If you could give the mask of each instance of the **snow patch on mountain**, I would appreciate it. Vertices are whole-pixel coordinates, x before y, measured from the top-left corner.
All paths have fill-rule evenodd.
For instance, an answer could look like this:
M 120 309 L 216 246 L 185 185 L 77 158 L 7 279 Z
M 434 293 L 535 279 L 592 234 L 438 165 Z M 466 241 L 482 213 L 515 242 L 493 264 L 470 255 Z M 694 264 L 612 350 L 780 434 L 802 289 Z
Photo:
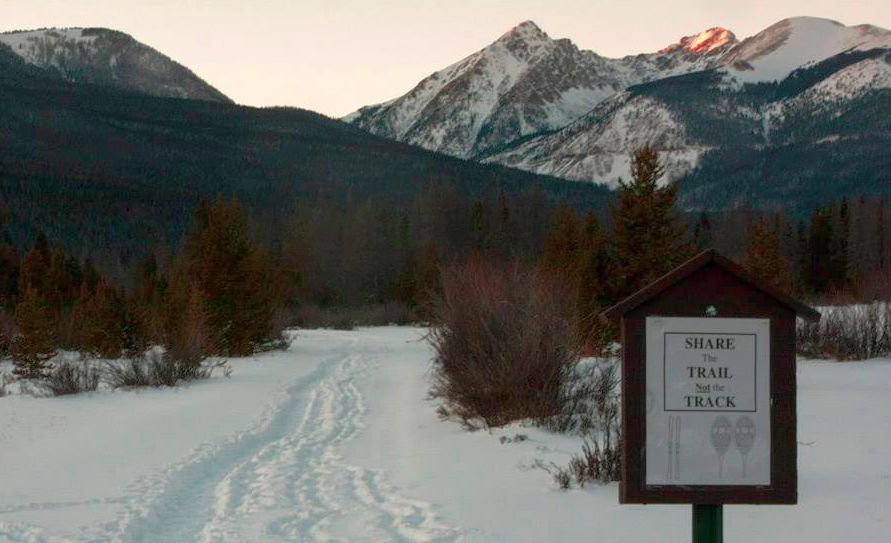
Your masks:
M 666 169 L 662 182 L 674 181 L 697 166 L 700 157 L 710 148 L 691 142 L 687 136 L 685 127 L 667 107 L 650 97 L 631 98 L 626 92 L 607 102 L 563 130 L 531 140 L 515 148 L 488 158 L 487 162 L 495 162 L 523 169 L 573 180 L 602 182 L 610 186 L 617 186 L 619 179 L 630 180 L 630 149 L 636 149 L 648 144 L 657 147 Z
M 799 17 L 784 20 L 745 40 L 724 58 L 728 78 L 739 83 L 757 83 L 783 80 L 795 70 L 813 65 L 828 58 L 850 50 L 864 50 L 888 47 L 891 43 L 891 32 L 871 25 L 847 26 L 831 20 L 809 17 Z
M 808 118 L 824 115 L 838 117 L 851 109 L 858 99 L 870 93 L 891 89 L 891 67 L 887 58 L 878 57 L 864 60 L 846 67 L 826 78 L 792 98 L 774 104 L 767 110 L 780 121 L 792 115 Z M 815 143 L 835 143 L 839 138 L 824 137 Z M 765 118 L 767 123 L 768 116 L 766 113 Z
M 70 28 L 68 29 L 51 29 L 4 33 L 0 34 L 0 43 L 6 44 L 21 58 L 27 63 L 43 67 L 51 66 L 57 68 L 61 68 L 61 60 L 73 50 L 80 50 L 81 53 L 94 52 L 96 35 L 84 35 L 84 28 Z
M 0 46 L 5 45 L 25 62 L 54 74 L 67 81 L 113 87 L 158 96 L 230 102 L 228 98 L 201 79 L 188 69 L 159 52 L 137 41 L 129 35 L 109 29 L 97 28 L 68 28 L 7 32 L 0 35 Z
M 872 58 L 854 64 L 843 69 L 815 85 L 803 93 L 799 98 L 809 101 L 829 101 L 848 100 L 860 97 L 868 92 L 891 88 L 891 66 L 886 59 Z

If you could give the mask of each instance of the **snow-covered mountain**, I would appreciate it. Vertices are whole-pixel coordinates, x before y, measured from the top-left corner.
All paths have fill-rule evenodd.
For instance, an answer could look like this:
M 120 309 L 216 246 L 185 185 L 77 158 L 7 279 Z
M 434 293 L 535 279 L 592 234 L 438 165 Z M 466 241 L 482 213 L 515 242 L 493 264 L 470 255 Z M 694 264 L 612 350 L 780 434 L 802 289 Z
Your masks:
M 888 56 L 882 53 L 891 49 L 891 32 L 867 25 L 849 27 L 825 19 L 797 18 L 782 21 L 731 48 L 721 59 L 719 67 L 681 78 L 653 82 L 616 95 L 565 128 L 512 146 L 486 160 L 570 179 L 599 181 L 614 185 L 618 179 L 630 177 L 629 154 L 635 148 L 647 143 L 657 146 L 666 163 L 668 179 L 678 179 L 694 171 L 707 151 L 743 144 L 762 146 L 790 143 L 782 137 L 804 117 L 830 116 L 836 119 L 856 106 L 856 99 L 888 88 Z M 814 141 L 834 135 L 813 132 Z M 869 122 L 858 126 L 868 132 Z M 797 144 L 806 135 L 799 134 Z
M 739 43 L 728 30 L 717 28 L 686 38 L 656 53 L 610 60 L 577 48 L 566 40 L 552 40 L 531 23 L 524 23 L 478 53 L 426 79 L 409 94 L 382 105 L 364 108 L 347 119 L 371 132 L 463 157 L 492 162 L 574 180 L 602 182 L 614 186 L 619 178 L 629 178 L 629 153 L 646 143 L 656 146 L 667 166 L 667 179 L 685 179 L 681 195 L 692 206 L 733 205 L 757 199 L 781 206 L 794 191 L 801 202 L 825 192 L 852 190 L 867 192 L 887 191 L 891 134 L 891 32 L 871 25 L 848 26 L 824 19 L 801 17 L 781 21 Z
M 781 81 L 798 69 L 810 66 L 847 51 L 866 50 L 891 47 L 891 31 L 870 25 L 847 26 L 832 20 L 809 17 L 798 17 L 782 20 L 736 46 L 724 59 L 729 80 L 739 83 L 749 83 Z
M 407 94 L 383 104 L 363 108 L 344 119 L 377 134 L 464 158 L 480 158 L 526 137 L 562 128 L 610 97 L 631 85 L 716 66 L 722 57 L 737 41 L 733 33 L 721 28 L 713 28 L 696 35 L 682 38 L 679 42 L 654 53 L 611 59 L 580 49 L 567 39 L 552 39 L 530 20 L 510 30 L 489 46 L 423 80 Z
M 0 46 L 6 45 L 25 62 L 69 81 L 110 86 L 157 96 L 185 98 L 224 102 L 231 102 L 228 98 L 186 68 L 157 51 L 137 41 L 127 34 L 102 28 L 67 28 L 9 32 L 0 34 Z

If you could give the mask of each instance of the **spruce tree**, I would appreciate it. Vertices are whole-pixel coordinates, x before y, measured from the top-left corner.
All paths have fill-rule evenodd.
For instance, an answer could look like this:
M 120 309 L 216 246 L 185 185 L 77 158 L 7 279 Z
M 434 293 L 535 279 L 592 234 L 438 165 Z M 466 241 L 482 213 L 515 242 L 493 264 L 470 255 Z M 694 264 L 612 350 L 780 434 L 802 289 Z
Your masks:
M 773 229 L 763 217 L 758 217 L 750 229 L 745 261 L 747 267 L 752 273 L 768 283 L 786 292 L 792 291 L 792 281 L 788 263 L 782 251 L 780 236 L 776 230 L 776 225 Z
M 48 368 L 48 362 L 56 356 L 55 343 L 55 329 L 51 317 L 51 312 L 35 288 L 26 288 L 22 294 L 21 299 L 16 306 L 14 320 L 16 331 L 12 344 L 12 357 L 15 368 L 13 373 L 24 378 L 37 378 L 44 377 Z
M 694 243 L 697 249 L 702 250 L 711 248 L 713 242 L 712 237 L 712 227 L 707 211 L 702 211 L 695 225 L 693 236 Z
M 886 206 L 884 198 L 879 198 L 877 203 L 876 220 L 876 244 L 878 268 L 883 271 L 887 265 L 886 242 L 885 209 Z
M 97 283 L 95 291 L 89 297 L 84 310 L 84 319 L 85 345 L 90 352 L 104 358 L 116 358 L 120 356 L 123 343 L 124 312 L 122 303 L 114 289 L 103 279 Z
M 6 226 L 8 218 L 4 208 L 0 207 L 0 307 L 8 308 L 12 306 L 16 295 L 20 264 L 18 253 L 13 245 Z
M 660 186 L 659 181 L 664 172 L 656 151 L 648 146 L 635 152 L 632 158 L 632 177 L 630 182 L 619 180 L 618 197 L 613 209 L 614 239 L 614 266 L 615 296 L 619 299 L 630 294 L 668 272 L 693 254 L 693 246 L 686 238 L 683 226 L 674 210 L 678 186 L 675 182 Z
M 210 342 L 220 355 L 241 356 L 250 354 L 262 343 L 272 338 L 272 322 L 275 311 L 283 296 L 276 288 L 281 285 L 276 279 L 269 256 L 251 241 L 248 232 L 247 216 L 238 202 L 219 199 L 212 206 L 201 205 L 195 214 L 192 227 L 181 247 L 174 265 L 175 272 L 170 289 L 177 289 L 171 295 L 180 300 L 172 302 L 173 314 L 168 313 L 175 329 L 169 330 L 168 337 L 173 337 L 183 320 L 175 311 L 187 309 L 193 287 L 200 291 L 210 337 Z
M 34 246 L 24 257 L 21 266 L 18 284 L 21 292 L 33 288 L 41 295 L 45 294 L 50 271 L 52 257 L 46 236 L 41 231 L 37 236 Z
M 609 242 L 594 214 L 589 212 L 584 217 L 581 232 L 581 246 L 576 276 L 577 280 L 576 289 L 579 336 L 583 353 L 596 354 L 603 346 L 611 332 L 599 318 L 600 311 L 609 303 L 611 298 L 608 288 L 608 278 L 610 263 Z
M 563 281 L 574 281 L 578 270 L 583 241 L 581 227 L 574 211 L 563 205 L 559 205 L 555 210 L 551 227 L 543 243 L 542 264 L 553 273 L 557 274 Z

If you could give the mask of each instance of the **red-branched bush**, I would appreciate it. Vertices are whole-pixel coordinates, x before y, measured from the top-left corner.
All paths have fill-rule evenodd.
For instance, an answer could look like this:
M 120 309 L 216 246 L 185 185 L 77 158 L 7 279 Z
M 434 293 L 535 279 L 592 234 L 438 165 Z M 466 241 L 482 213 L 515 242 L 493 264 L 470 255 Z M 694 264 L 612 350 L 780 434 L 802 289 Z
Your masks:
M 515 263 L 500 266 L 476 260 L 443 268 L 441 292 L 431 300 L 430 313 L 434 319 L 429 338 L 436 353 L 433 393 L 445 400 L 455 413 L 465 419 L 482 418 L 488 426 L 499 426 L 515 420 L 531 418 L 541 421 L 561 414 L 568 400 L 568 386 L 579 358 L 571 291 L 542 270 Z

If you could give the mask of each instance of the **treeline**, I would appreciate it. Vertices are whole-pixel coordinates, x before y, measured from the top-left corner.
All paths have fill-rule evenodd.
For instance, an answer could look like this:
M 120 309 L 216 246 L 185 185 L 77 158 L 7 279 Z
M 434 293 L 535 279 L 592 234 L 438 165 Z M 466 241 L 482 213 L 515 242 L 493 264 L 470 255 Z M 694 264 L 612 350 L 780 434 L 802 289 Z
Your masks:
M 0 250 L 0 307 L 0 348 L 12 357 L 16 374 L 27 379 L 45 377 L 58 349 L 78 351 L 86 355 L 107 358 L 137 356 L 153 345 L 164 345 L 167 355 L 179 364 L 197 367 L 207 355 L 238 356 L 252 353 L 277 338 L 283 324 L 277 309 L 282 305 L 284 282 L 265 250 L 250 239 L 247 217 L 239 203 L 220 199 L 211 205 L 202 205 L 194 212 L 192 227 L 164 271 L 151 256 L 137 267 L 131 289 L 114 285 L 88 261 L 82 262 L 66 254 L 60 245 L 51 246 L 45 235 L 39 234 L 33 247 L 20 259 L 6 239 Z
M 432 184 L 404 206 L 395 206 L 369 199 L 360 202 L 324 197 L 298 205 L 290 234 L 280 241 L 283 265 L 296 289 L 291 303 L 324 307 L 358 307 L 396 302 L 412 309 L 423 319 L 428 299 L 440 289 L 440 270 L 443 266 L 471 258 L 503 265 L 514 262 L 543 266 L 573 289 L 579 312 L 591 319 L 600 309 L 652 280 L 694 253 L 681 216 L 673 207 L 677 186 L 660 188 L 656 182 L 662 172 L 655 151 L 645 150 L 635 175 L 639 181 L 622 186 L 613 214 L 606 216 L 598 210 L 550 204 L 536 187 L 515 194 L 498 192 L 474 199 L 450 184 Z M 639 247 L 654 247 L 642 252 Z
M 694 233 L 699 244 L 713 246 L 738 260 L 754 271 L 782 288 L 799 296 L 818 301 L 864 301 L 891 299 L 891 224 L 888 219 L 891 214 L 891 202 L 888 198 L 859 196 L 852 200 L 845 198 L 814 209 L 808 218 L 799 220 L 791 219 L 783 213 L 757 213 L 745 208 L 728 211 L 714 217 L 704 214 L 695 222 Z
M 131 268 L 123 281 L 116 272 L 114 281 L 89 261 L 73 257 L 42 234 L 24 255 L 17 254 L 7 236 L 0 244 L 0 348 L 15 359 L 26 375 L 39 375 L 57 349 L 76 350 L 96 357 L 113 358 L 140 352 L 150 345 L 162 345 L 175 357 L 194 361 L 208 355 L 236 356 L 251 353 L 275 340 L 286 325 L 324 325 L 324 311 L 387 306 L 399 308 L 398 318 L 389 312 L 347 312 L 345 325 L 429 320 L 429 302 L 441 289 L 441 268 L 470 259 L 504 265 L 512 263 L 542 268 L 570 290 L 581 342 L 600 342 L 607 331 L 593 323 L 598 312 L 666 272 L 700 249 L 715 247 L 779 287 L 807 298 L 832 295 L 861 299 L 890 298 L 891 237 L 888 199 L 864 197 L 833 203 L 815 210 L 808 220 L 798 221 L 779 213 L 760 213 L 742 207 L 721 213 L 685 215 L 675 207 L 678 185 L 659 186 L 662 170 L 655 152 L 645 148 L 636 153 L 631 180 L 620 185 L 610 210 L 553 204 L 538 187 L 508 193 L 497 189 L 474 197 L 453 183 L 432 183 L 401 203 L 331 191 L 282 203 L 277 221 L 252 219 L 237 201 L 223 199 L 197 206 L 187 236 L 174 248 L 159 247 Z

